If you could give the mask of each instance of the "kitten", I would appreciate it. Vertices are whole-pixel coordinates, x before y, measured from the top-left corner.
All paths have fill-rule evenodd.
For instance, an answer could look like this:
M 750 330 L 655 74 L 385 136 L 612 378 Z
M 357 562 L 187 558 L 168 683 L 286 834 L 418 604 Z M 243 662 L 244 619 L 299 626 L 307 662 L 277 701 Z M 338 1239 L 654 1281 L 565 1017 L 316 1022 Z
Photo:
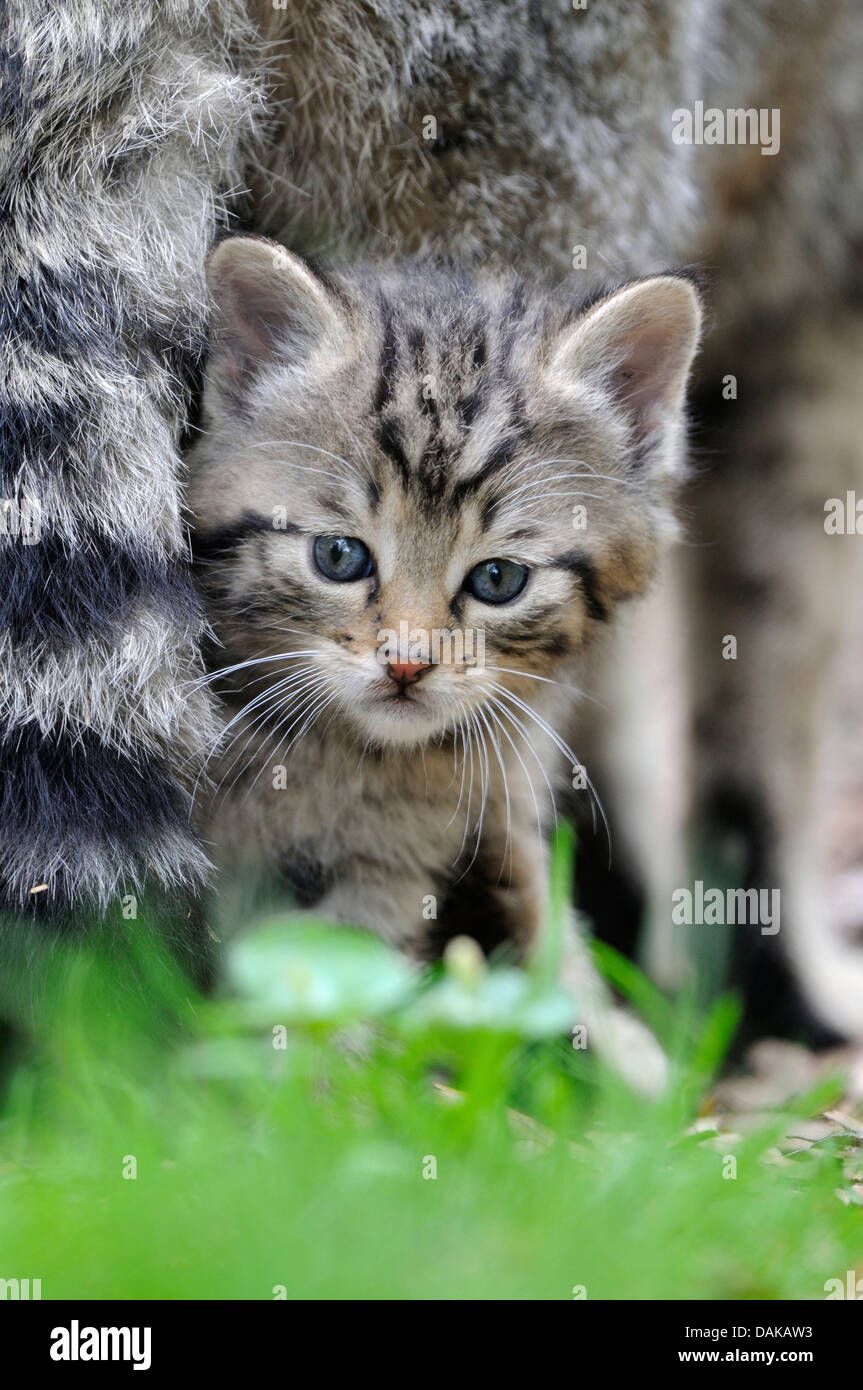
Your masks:
M 565 292 L 509 278 L 417 265 L 317 275 L 296 257 L 264 239 L 234 238 L 219 244 L 207 267 L 216 316 L 203 400 L 202 435 L 189 460 L 188 502 L 193 515 L 199 580 L 218 645 L 211 654 L 227 721 L 205 829 L 221 867 L 254 862 L 279 868 L 300 899 L 324 916 L 366 925 L 414 958 L 429 959 L 453 935 L 466 932 L 488 950 L 501 945 L 523 959 L 541 931 L 545 907 L 545 839 L 557 785 L 581 775 L 576 756 L 558 733 L 577 694 L 581 662 L 619 603 L 647 587 L 670 524 L 669 493 L 680 472 L 685 384 L 700 330 L 699 298 L 687 278 L 658 275 L 580 305 Z

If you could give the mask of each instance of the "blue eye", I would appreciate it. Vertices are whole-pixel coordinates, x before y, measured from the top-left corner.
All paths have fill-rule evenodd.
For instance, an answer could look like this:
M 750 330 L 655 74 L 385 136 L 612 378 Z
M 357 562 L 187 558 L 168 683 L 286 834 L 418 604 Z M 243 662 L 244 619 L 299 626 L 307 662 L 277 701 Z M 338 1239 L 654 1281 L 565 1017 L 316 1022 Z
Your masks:
M 356 538 L 332 536 L 320 536 L 314 539 L 313 550 L 315 562 L 321 574 L 329 580 L 336 582 L 354 582 L 368 577 L 373 570 L 372 558 L 368 547 L 360 540 Z
M 471 570 L 464 583 L 464 588 L 480 601 L 491 604 L 502 604 L 516 597 L 524 589 L 528 575 L 528 568 L 516 562 L 504 559 L 493 559 L 481 563 Z

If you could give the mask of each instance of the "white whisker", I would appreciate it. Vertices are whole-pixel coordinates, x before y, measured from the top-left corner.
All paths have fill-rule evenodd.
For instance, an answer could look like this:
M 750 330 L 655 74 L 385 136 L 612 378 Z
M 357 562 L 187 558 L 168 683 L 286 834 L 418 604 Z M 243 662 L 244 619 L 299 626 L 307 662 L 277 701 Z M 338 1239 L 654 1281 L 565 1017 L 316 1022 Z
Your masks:
M 526 725 L 510 710 L 506 707 L 494 696 L 489 696 L 502 717 L 507 718 L 520 735 L 531 752 L 543 777 L 547 789 L 555 823 L 557 826 L 558 816 L 554 790 L 548 777 L 543 760 L 540 758 Z
M 488 713 L 496 722 L 509 743 L 520 765 L 529 789 L 534 807 L 538 839 L 541 852 L 543 848 L 542 827 L 542 818 L 534 784 L 515 742 L 503 722 L 503 716 L 512 719 L 510 712 L 506 710 L 495 697 L 489 696 Z M 552 809 L 556 823 L 556 810 L 550 784 L 538 756 L 528 740 L 529 745 L 544 777 L 549 791 Z
M 557 732 L 528 705 L 504 686 L 494 683 L 492 688 L 506 699 L 513 702 L 536 723 L 539 728 L 549 737 L 556 747 L 570 762 L 573 767 L 581 767 L 584 772 L 587 785 L 591 793 L 595 807 L 599 810 L 605 829 L 609 851 L 609 864 L 611 860 L 611 839 L 609 823 L 601 801 L 589 776 L 578 758 Z
M 578 697 L 596 704 L 602 708 L 606 707 L 602 703 L 578 686 L 567 684 L 539 674 L 511 668 L 504 668 L 486 664 L 483 670 L 494 671 L 519 676 L 556 686 L 574 694 Z
M 506 768 L 497 739 L 487 717 L 486 710 L 481 706 L 477 708 L 477 713 L 487 731 L 493 752 L 500 769 L 504 789 L 506 812 L 506 832 L 504 850 L 498 877 L 498 883 L 503 875 L 508 856 L 510 865 L 509 872 L 511 879 L 512 871 L 511 809 L 510 795 Z
M 263 693 L 260 699 L 262 707 L 250 725 L 241 725 L 237 732 L 221 752 L 222 760 L 245 732 L 247 736 L 241 748 L 226 768 L 218 786 L 220 787 L 231 770 L 237 763 L 253 738 L 257 738 L 263 728 L 274 713 L 278 716 L 286 707 L 293 708 L 296 700 L 320 685 L 320 675 L 316 670 L 311 674 L 304 677 L 299 673 L 292 681 L 282 683 Z M 251 705 L 241 710 L 239 718 L 249 714 Z
M 193 681 L 188 683 L 188 688 L 194 690 L 212 682 L 221 677 L 232 674 L 256 665 L 297 658 L 301 656 L 319 655 L 317 651 L 313 649 L 302 651 L 293 651 L 252 658 L 230 666 L 223 667 Z

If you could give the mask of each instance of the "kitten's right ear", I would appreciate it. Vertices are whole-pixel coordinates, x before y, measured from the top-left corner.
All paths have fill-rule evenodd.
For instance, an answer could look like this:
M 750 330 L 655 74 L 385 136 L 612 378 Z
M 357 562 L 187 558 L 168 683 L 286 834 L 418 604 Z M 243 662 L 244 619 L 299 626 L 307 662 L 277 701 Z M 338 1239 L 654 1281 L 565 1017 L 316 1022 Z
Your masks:
M 300 259 L 275 243 L 261 238 L 235 237 L 221 242 L 212 253 L 207 264 L 207 281 L 214 307 L 212 360 L 224 384 L 239 390 L 248 385 L 260 368 L 268 364 L 298 365 L 309 357 L 314 350 L 343 327 L 340 314 L 331 294 Z
M 553 370 L 571 380 L 581 380 L 602 389 L 609 403 L 629 417 L 637 443 L 654 445 L 656 457 L 667 467 L 673 466 L 673 435 L 679 429 L 689 371 L 698 346 L 702 317 L 699 296 L 688 280 L 668 273 L 641 280 L 613 292 L 588 309 L 566 333 L 552 360 Z

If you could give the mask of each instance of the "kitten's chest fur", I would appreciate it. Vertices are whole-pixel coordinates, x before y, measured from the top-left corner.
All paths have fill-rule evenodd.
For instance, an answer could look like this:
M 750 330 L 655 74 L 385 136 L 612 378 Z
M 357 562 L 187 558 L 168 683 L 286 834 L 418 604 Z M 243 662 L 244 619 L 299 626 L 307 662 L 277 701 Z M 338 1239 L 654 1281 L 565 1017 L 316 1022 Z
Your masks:
M 454 774 L 452 746 L 430 748 L 420 753 L 376 752 L 332 729 L 308 732 L 298 747 L 285 754 L 286 739 L 248 733 L 242 725 L 239 746 L 252 737 L 241 758 L 232 766 L 236 748 L 226 754 L 216 774 L 227 796 L 217 793 L 215 813 L 222 825 L 236 824 L 244 838 L 235 842 L 236 857 L 246 857 L 249 844 L 258 857 L 280 860 L 305 847 L 314 851 L 324 866 L 332 866 L 349 854 L 366 850 L 398 854 L 406 822 L 418 827 L 436 819 L 458 796 L 458 776 Z
M 516 734 L 511 745 L 497 748 L 458 735 L 419 749 L 374 750 L 325 718 L 286 754 L 286 739 L 241 723 L 234 729 L 238 737 L 211 771 L 213 790 L 203 832 L 224 882 L 238 873 L 277 876 L 302 907 L 318 909 L 323 915 L 371 927 L 400 948 L 421 960 L 436 955 L 438 939 L 466 929 L 479 937 L 496 920 L 494 944 L 505 941 L 518 952 L 534 933 L 543 908 L 545 871 L 541 824 L 550 813 L 546 778 L 553 784 L 557 754 L 550 743 L 531 737 L 532 752 Z M 459 902 L 482 902 L 481 921 L 452 917 L 457 885 Z M 530 785 L 523 768 L 533 762 Z

